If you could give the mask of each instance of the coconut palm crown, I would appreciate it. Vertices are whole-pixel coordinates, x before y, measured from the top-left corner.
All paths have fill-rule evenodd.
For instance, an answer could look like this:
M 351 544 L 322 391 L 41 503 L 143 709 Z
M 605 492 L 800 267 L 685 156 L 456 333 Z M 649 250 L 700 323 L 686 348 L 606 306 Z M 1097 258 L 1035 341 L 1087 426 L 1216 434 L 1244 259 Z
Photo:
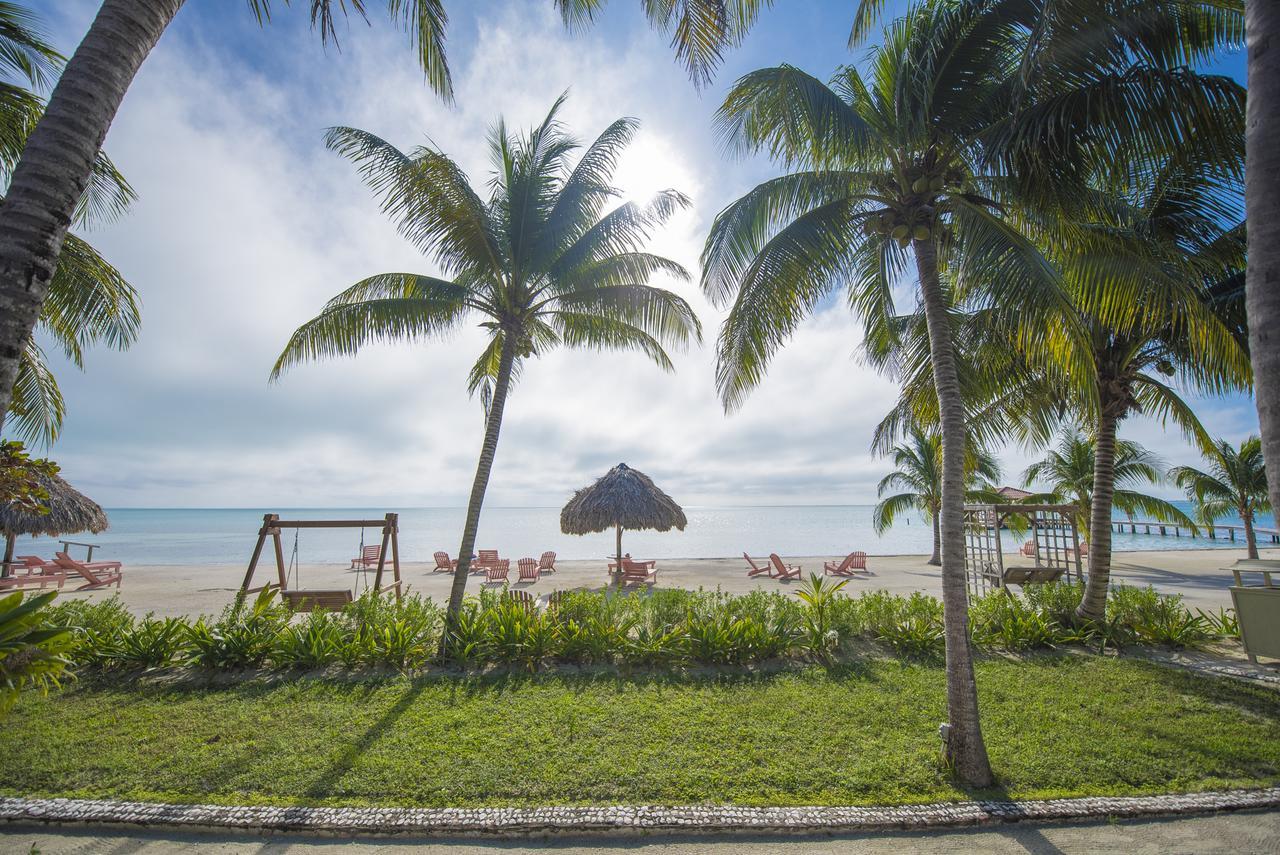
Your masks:
M 676 190 L 663 191 L 647 204 L 616 203 L 621 193 L 609 183 L 617 158 L 637 130 L 635 119 L 617 119 L 571 164 L 570 157 L 580 147 L 556 118 L 565 96 L 560 96 L 540 126 L 514 136 L 500 120 L 488 138 L 493 174 L 484 197 L 452 159 L 434 147 L 420 147 L 406 153 L 366 131 L 344 127 L 331 128 L 326 137 L 327 146 L 354 162 L 404 236 L 441 268 L 442 276 L 397 272 L 378 274 L 358 282 L 329 301 L 320 314 L 297 329 L 274 366 L 273 379 L 299 361 L 354 354 L 368 342 L 437 339 L 471 320 L 487 330 L 488 342 L 470 372 L 469 390 L 482 393 L 487 412 L 485 438 L 469 505 L 450 602 L 450 616 L 460 610 L 479 517 L 509 387 L 526 361 L 556 346 L 641 351 L 668 372 L 674 368 L 665 348 L 701 339 L 701 326 L 689 304 L 675 293 L 646 284 L 657 273 L 688 281 L 689 273 L 676 262 L 641 250 L 653 230 L 689 201 Z
M 1231 513 L 1238 515 L 1244 527 L 1249 558 L 1259 558 L 1255 530 L 1256 514 L 1271 511 L 1261 440 L 1254 435 L 1242 442 L 1238 449 L 1226 440 L 1218 440 L 1204 453 L 1209 466 L 1207 471 L 1188 466 L 1174 467 L 1169 474 L 1173 481 L 1186 491 L 1188 498 L 1195 502 L 1201 518 L 1208 522 Z
M 1048 491 L 1032 496 L 1027 500 L 1069 504 L 1074 506 L 1077 526 L 1081 532 L 1088 533 L 1093 502 L 1096 443 L 1077 431 L 1067 431 L 1061 437 L 1056 447 L 1048 450 L 1044 458 L 1028 466 L 1023 476 L 1026 487 L 1040 481 L 1048 486 Z M 1140 492 L 1134 488 L 1143 483 L 1158 485 L 1165 479 L 1164 467 L 1159 457 L 1139 444 L 1128 440 L 1116 440 L 1113 506 L 1128 514 L 1141 513 L 1159 520 L 1181 524 L 1195 530 L 1194 522 L 1181 510 L 1168 501 Z

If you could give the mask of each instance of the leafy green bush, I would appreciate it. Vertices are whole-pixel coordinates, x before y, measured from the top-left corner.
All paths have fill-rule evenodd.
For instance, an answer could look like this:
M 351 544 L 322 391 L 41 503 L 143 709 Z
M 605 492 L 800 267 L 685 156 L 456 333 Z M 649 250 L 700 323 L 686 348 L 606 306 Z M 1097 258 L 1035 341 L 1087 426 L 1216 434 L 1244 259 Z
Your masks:
M 5 715 L 16 702 L 21 691 L 34 688 L 43 691 L 57 686 L 70 661 L 69 654 L 74 644 L 72 633 L 64 626 L 53 620 L 53 610 L 48 607 L 55 595 L 53 591 L 24 598 L 23 592 L 15 592 L 0 598 L 0 716 Z
M 184 620 L 177 618 L 157 619 L 149 615 L 129 629 L 116 635 L 112 642 L 109 654 L 110 658 L 103 665 L 127 668 L 150 669 L 165 667 L 184 657 L 188 627 Z
M 773 590 L 733 596 L 720 591 L 665 589 L 640 592 L 563 591 L 541 609 L 510 600 L 503 592 L 486 589 L 467 599 L 447 647 L 447 662 L 467 669 L 496 663 L 536 670 L 548 662 L 656 666 L 691 663 L 737 665 L 807 653 L 829 661 L 854 638 L 876 643 L 904 656 L 936 656 L 944 650 L 943 608 L 936 598 L 917 592 L 905 597 L 878 590 L 846 597 L 846 583 L 812 575 L 792 596 Z M 340 612 L 293 613 L 266 591 L 251 603 L 239 599 L 217 619 L 134 619 L 116 598 L 99 602 L 73 601 L 48 609 L 51 619 L 72 629 L 69 655 L 76 665 L 101 668 L 157 668 L 187 663 L 212 670 L 255 667 L 296 668 L 384 666 L 413 670 L 437 661 L 444 611 L 428 599 L 363 596 Z M 1232 612 L 1190 614 L 1178 596 L 1164 596 L 1149 588 L 1116 587 L 1109 598 L 1106 621 L 1078 625 L 1073 614 L 1082 592 L 1080 585 L 1048 584 L 993 592 L 970 602 L 971 629 L 977 646 L 1019 651 L 1068 644 L 1118 648 L 1135 643 L 1188 646 L 1239 632 Z

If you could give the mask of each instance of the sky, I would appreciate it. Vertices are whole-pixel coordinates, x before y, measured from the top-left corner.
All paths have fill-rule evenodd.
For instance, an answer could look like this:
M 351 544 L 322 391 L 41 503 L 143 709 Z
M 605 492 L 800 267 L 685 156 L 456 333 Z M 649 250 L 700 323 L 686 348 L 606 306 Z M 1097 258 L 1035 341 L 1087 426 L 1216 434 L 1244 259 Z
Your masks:
M 443 341 L 370 347 L 356 357 L 304 365 L 269 384 L 269 370 L 292 331 L 319 311 L 325 300 L 364 276 L 387 271 L 439 272 L 398 235 L 351 164 L 323 147 L 324 128 L 341 124 L 370 130 L 404 149 L 430 141 L 456 159 L 478 186 L 489 179 L 484 133 L 499 116 L 520 129 L 539 122 L 560 92 L 570 91 L 562 118 L 586 142 L 621 115 L 639 118 L 641 130 L 619 167 L 615 182 L 634 200 L 673 186 L 694 202 L 656 235 L 650 248 L 693 270 L 715 213 L 777 169 L 764 160 L 725 157 L 711 128 L 711 116 L 734 79 L 755 68 L 787 61 L 821 77 L 864 54 L 846 48 L 851 3 L 788 0 L 775 4 L 702 92 L 692 85 L 661 34 L 648 29 L 636 0 L 613 0 L 594 29 L 568 34 L 549 0 L 450 0 L 448 49 L 457 103 L 447 106 L 427 89 L 404 34 L 382 20 L 380 3 L 370 3 L 370 24 L 355 18 L 339 29 L 340 49 L 322 47 L 301 3 L 278 7 L 270 24 L 260 29 L 242 1 L 189 0 L 138 74 L 107 138 L 106 149 L 139 194 L 123 220 L 84 235 L 141 291 L 142 335 L 129 351 L 92 350 L 84 371 L 53 360 L 69 409 L 64 435 L 49 452 L 72 483 L 107 507 L 430 507 L 463 505 L 470 490 L 483 427 L 480 403 L 466 395 L 466 373 L 484 343 L 483 331 L 471 326 Z M 741 409 L 726 415 L 714 387 L 714 339 L 723 317 L 691 283 L 657 280 L 691 301 L 704 325 L 706 342 L 675 355 L 676 371 L 668 375 L 638 355 L 558 350 L 530 362 L 508 403 L 487 502 L 499 506 L 555 506 L 620 461 L 644 471 L 685 505 L 870 504 L 889 464 L 868 449 L 873 428 L 896 400 L 897 386 L 859 361 L 860 326 L 840 300 L 833 300 L 801 327 Z M 70 55 L 97 9 L 93 0 L 37 1 L 56 46 Z M 1237 396 L 1196 405 L 1210 432 L 1235 441 L 1258 430 L 1252 399 Z M 1134 417 L 1121 430 L 1176 465 L 1198 458 L 1173 427 Z M 1034 450 L 1005 448 L 1005 483 L 1017 483 Z M 1243 80 L 1243 57 L 1228 56 L 1219 69 Z

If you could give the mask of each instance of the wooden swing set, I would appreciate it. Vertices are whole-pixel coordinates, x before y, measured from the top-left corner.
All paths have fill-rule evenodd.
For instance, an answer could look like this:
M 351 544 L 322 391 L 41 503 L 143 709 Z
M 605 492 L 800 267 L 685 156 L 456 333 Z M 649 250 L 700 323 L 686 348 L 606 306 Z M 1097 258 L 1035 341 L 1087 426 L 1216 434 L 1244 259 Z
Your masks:
M 286 565 L 281 537 L 283 528 L 296 531 L 293 551 L 288 567 L 296 570 L 294 577 L 297 581 L 301 572 L 298 566 L 298 531 L 302 529 L 361 528 L 361 551 L 364 546 L 364 530 L 368 528 L 381 528 L 382 538 L 372 590 L 377 595 L 393 589 L 398 600 L 401 595 L 401 578 L 398 548 L 398 513 L 387 513 L 384 519 L 372 520 L 282 520 L 277 513 L 264 514 L 263 522 L 241 589 L 242 594 L 254 593 L 277 587 L 284 601 L 294 610 L 340 610 L 355 599 L 351 589 L 333 589 L 309 590 L 289 587 L 289 572 Z M 268 536 L 272 538 L 279 585 L 271 583 L 255 588 L 250 586 Z M 383 588 L 382 582 L 389 548 L 394 582 Z

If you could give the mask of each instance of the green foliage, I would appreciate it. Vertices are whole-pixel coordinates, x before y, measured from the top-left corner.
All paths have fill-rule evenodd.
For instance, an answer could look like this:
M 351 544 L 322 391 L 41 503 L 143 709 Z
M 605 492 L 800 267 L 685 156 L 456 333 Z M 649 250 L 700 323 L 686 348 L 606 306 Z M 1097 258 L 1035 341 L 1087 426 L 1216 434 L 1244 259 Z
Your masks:
M 57 465 L 47 460 L 34 460 L 30 458 L 21 442 L 0 440 L 0 506 L 10 506 L 23 512 L 35 515 L 45 515 L 50 512 L 45 502 L 49 495 L 40 480 L 45 477 L 56 475 L 59 470 Z
M 854 642 L 870 643 L 907 657 L 936 657 L 944 647 L 942 608 L 937 598 L 918 592 L 906 597 L 879 590 L 846 596 L 847 580 L 833 581 L 814 574 L 790 596 L 774 590 L 732 595 L 718 591 L 667 589 L 631 593 L 562 591 L 552 604 L 531 608 L 488 589 L 464 600 L 446 664 L 473 670 L 499 664 L 533 672 L 554 663 L 631 667 L 741 666 L 773 659 L 812 656 L 830 664 L 856 653 Z M 133 618 L 116 598 L 96 602 L 70 601 L 49 609 L 51 623 L 71 629 L 67 655 L 81 668 L 135 670 L 190 665 L 213 670 L 264 667 L 287 669 L 382 666 L 411 671 L 436 663 L 444 611 L 427 599 L 409 595 L 399 600 L 367 594 L 340 612 L 291 613 L 268 592 L 253 601 L 233 604 L 216 620 Z M 971 601 L 970 620 L 974 642 L 982 648 L 1024 651 L 1067 645 L 1117 648 L 1137 643 L 1185 646 L 1239 634 L 1232 611 L 1189 613 L 1179 597 L 1162 595 L 1150 588 L 1114 587 L 1106 620 L 1080 625 L 1073 616 L 1081 585 L 1054 583 L 986 594 Z
M 71 634 L 62 626 L 51 620 L 51 610 L 47 607 L 55 595 L 52 591 L 25 598 L 21 591 L 0 598 L 0 716 L 5 715 L 13 706 L 22 691 L 33 688 L 43 691 L 57 685 L 69 662 L 66 655 L 73 642 Z

